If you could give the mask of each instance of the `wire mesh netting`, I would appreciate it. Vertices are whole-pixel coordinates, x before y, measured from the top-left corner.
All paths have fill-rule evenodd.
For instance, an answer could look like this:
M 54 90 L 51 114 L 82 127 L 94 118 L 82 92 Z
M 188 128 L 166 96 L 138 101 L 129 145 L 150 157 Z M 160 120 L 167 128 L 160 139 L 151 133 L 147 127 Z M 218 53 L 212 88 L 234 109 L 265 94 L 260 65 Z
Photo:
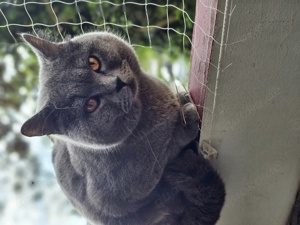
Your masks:
M 0 43 L 7 42 L 13 43 L 19 40 L 18 33 L 29 32 L 36 34 L 39 29 L 46 30 L 58 38 L 63 40 L 66 35 L 76 35 L 90 31 L 97 30 L 112 30 L 121 34 L 133 45 L 140 45 L 149 47 L 153 46 L 160 46 L 165 44 L 186 47 L 190 48 L 191 33 L 192 33 L 195 5 L 195 1 L 186 1 L 182 0 L 178 1 L 154 1 L 148 0 L 137 2 L 121 0 L 115 1 L 98 1 L 86 0 L 64 1 L 57 0 L 49 1 L 33 1 L 14 0 L 10 1 L 0 1 Z
M 0 171 L 0 184 L 1 188 L 0 199 L 0 224 L 21 225 L 31 224 L 50 225 L 64 224 L 81 225 L 86 224 L 85 218 L 77 214 L 58 186 L 51 162 L 51 142 L 46 138 L 26 139 L 20 135 L 20 128 L 23 122 L 34 114 L 38 92 L 38 63 L 36 58 L 22 42 L 19 33 L 28 32 L 38 36 L 41 30 L 46 31 L 58 41 L 62 41 L 68 36 L 73 36 L 92 31 L 111 31 L 124 37 L 128 42 L 134 46 L 143 68 L 152 75 L 158 75 L 170 84 L 170 76 L 175 74 L 175 79 L 179 79 L 177 75 L 180 74 L 187 81 L 188 75 L 189 59 L 196 1 L 174 0 L 157 1 L 152 0 L 132 1 L 118 0 L 114 1 L 92 0 L 51 0 L 8 0 L 0 1 Z

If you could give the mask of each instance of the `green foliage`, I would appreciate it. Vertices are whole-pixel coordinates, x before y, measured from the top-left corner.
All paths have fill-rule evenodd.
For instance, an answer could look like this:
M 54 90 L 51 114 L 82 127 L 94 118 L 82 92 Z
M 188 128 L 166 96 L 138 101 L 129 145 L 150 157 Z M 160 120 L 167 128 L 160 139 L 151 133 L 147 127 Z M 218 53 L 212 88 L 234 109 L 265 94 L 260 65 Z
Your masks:
M 186 1 L 183 8 L 183 0 L 174 0 L 170 2 L 168 7 L 166 7 L 167 1 L 142 1 L 137 4 L 127 3 L 123 5 L 123 0 L 116 0 L 112 2 L 104 1 L 99 5 L 99 1 L 64 1 L 64 3 L 60 1 L 53 1 L 50 5 L 49 1 L 43 0 L 38 4 L 28 2 L 26 5 L 13 5 L 2 2 L 0 8 L 7 20 L 9 24 L 20 24 L 21 26 L 10 25 L 9 29 L 12 33 L 14 37 L 11 36 L 6 27 L 0 27 L 1 34 L 0 43 L 12 43 L 16 40 L 19 41 L 17 34 L 23 32 L 33 32 L 39 29 L 45 29 L 55 36 L 61 39 L 59 32 L 63 34 L 74 35 L 93 30 L 113 30 L 127 36 L 127 32 L 132 43 L 146 46 L 150 46 L 149 39 L 149 33 L 151 40 L 151 45 L 164 47 L 169 47 L 169 42 L 172 47 L 183 47 L 190 49 L 190 44 L 187 39 L 183 44 L 183 38 L 176 32 L 183 33 L 190 37 L 192 32 L 193 24 L 190 20 L 187 15 L 192 19 L 194 19 L 195 1 Z M 0 14 L 0 26 L 5 26 L 6 22 L 4 16 Z M 19 0 L 13 2 L 20 3 L 24 2 Z M 60 23 L 60 25 L 55 24 Z
M 36 88 L 38 78 L 37 74 L 38 68 L 37 58 L 27 53 L 25 48 L 18 45 L 13 45 L 8 49 L 0 49 L 0 56 L 2 60 L 0 62 L 0 70 L 1 74 L 0 79 L 0 102 L 1 106 L 8 106 L 18 110 L 23 102 L 30 96 L 34 93 L 34 88 Z

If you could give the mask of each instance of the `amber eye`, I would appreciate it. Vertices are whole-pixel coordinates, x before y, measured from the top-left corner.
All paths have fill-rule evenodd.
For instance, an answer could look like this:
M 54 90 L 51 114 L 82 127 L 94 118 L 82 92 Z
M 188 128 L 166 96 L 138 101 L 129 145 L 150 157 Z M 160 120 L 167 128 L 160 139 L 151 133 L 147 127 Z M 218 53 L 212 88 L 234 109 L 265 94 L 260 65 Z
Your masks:
M 94 112 L 97 108 L 99 103 L 98 102 L 96 99 L 90 98 L 92 99 L 89 99 L 85 106 L 85 111 L 89 113 L 90 113 Z
M 89 59 L 89 64 L 91 69 L 96 72 L 99 72 L 101 67 L 101 63 L 99 59 L 93 56 L 90 56 Z

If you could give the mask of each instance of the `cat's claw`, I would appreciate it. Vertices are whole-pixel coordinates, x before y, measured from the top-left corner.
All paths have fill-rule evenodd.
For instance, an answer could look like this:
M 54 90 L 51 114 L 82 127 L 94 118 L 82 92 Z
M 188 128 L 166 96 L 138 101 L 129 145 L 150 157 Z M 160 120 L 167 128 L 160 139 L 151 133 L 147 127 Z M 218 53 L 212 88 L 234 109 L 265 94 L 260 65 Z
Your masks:
M 178 94 L 177 92 L 177 97 L 180 104 L 181 105 L 185 105 L 187 103 L 192 102 L 190 95 L 188 92 L 179 92 Z

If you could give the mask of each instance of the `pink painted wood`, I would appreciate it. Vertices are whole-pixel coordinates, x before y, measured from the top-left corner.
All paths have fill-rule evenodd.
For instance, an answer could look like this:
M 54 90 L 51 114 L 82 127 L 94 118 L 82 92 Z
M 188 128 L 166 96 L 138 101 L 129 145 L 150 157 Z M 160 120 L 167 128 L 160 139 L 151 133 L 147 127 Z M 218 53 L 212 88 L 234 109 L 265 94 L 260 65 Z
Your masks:
M 200 118 L 200 128 L 203 115 L 203 110 L 205 98 L 206 90 L 207 77 L 208 73 L 213 41 L 212 37 L 214 36 L 214 30 L 217 12 L 217 8 L 218 0 L 197 0 L 196 7 L 195 22 L 193 32 L 192 43 L 191 58 L 191 62 L 189 80 L 189 85 L 188 89 L 194 102 L 197 106 L 197 108 Z

